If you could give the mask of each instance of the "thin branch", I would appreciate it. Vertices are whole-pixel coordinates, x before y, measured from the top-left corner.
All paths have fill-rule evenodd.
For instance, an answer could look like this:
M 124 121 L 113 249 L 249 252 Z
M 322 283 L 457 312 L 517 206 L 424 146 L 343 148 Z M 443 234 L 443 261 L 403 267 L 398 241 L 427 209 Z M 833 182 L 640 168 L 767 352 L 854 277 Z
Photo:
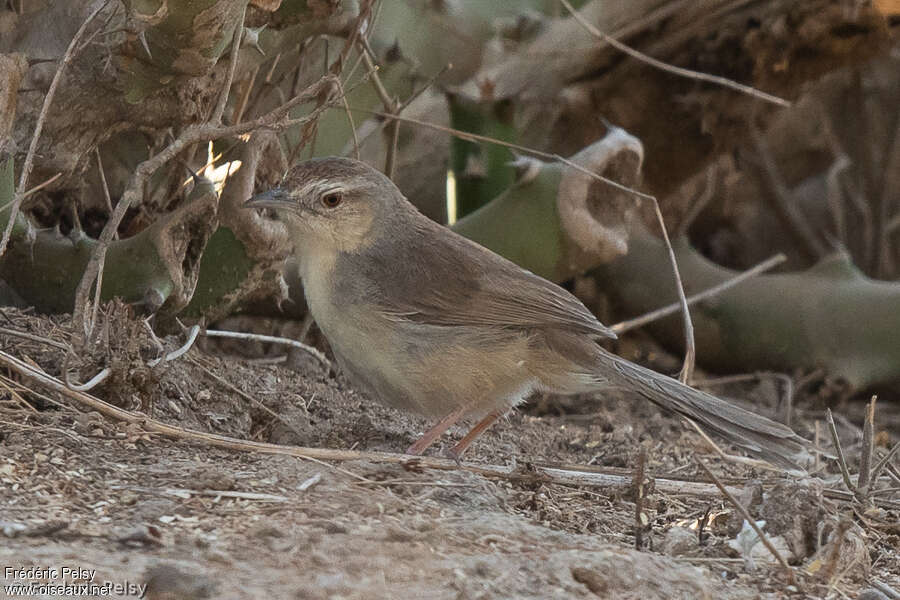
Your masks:
M 186 495 L 201 496 L 205 496 L 217 498 L 230 498 L 248 500 L 271 502 L 286 502 L 292 500 L 285 496 L 264 493 L 236 491 L 216 490 L 210 489 L 200 490 L 177 488 L 170 488 L 162 491 L 167 494 L 182 498 Z M 133 490 L 142 492 L 151 491 L 146 488 L 128 488 Z
M 5 253 L 21 204 L 24 198 L 25 187 L 32 169 L 37 147 L 47 115 L 64 72 L 71 61 L 78 43 L 92 21 L 108 4 L 110 0 L 106 0 L 90 13 L 75 34 L 69 44 L 63 57 L 60 61 L 55 74 L 43 102 L 21 172 L 18 186 L 14 198 L 8 222 L 0 242 L 0 258 Z
M 295 340 L 287 338 L 257 334 L 220 330 L 211 330 L 207 329 L 202 333 L 208 337 L 214 337 L 239 339 L 282 344 L 297 348 L 307 353 L 315 358 L 327 369 L 331 370 L 331 363 L 324 354 L 315 348 Z
M 388 127 L 386 131 L 387 137 L 387 148 L 384 171 L 388 178 L 393 179 L 396 166 L 399 143 L 400 125 L 400 121 L 394 119 Z M 399 103 L 395 103 L 397 115 L 400 111 Z
M 0 327 L 0 335 L 8 335 L 48 345 L 68 352 L 71 348 L 66 344 L 41 336 L 17 330 Z
M 360 160 L 360 144 L 354 119 L 350 107 L 343 89 L 343 85 L 339 83 L 341 90 L 341 94 L 342 104 L 344 108 L 351 131 L 354 144 L 355 156 L 356 160 Z
M 396 99 L 391 97 L 378 75 L 378 68 L 370 55 L 370 48 L 361 40 L 359 51 L 370 75 L 373 86 L 383 105 L 386 112 L 394 116 L 399 116 L 402 109 L 401 105 Z M 387 145 L 384 172 L 388 178 L 393 178 L 396 162 L 396 156 L 398 144 L 400 122 L 394 118 L 387 127 Z
M 85 324 L 84 328 L 86 339 L 91 337 L 95 326 L 98 320 L 99 311 L 99 307 L 101 303 L 102 291 L 102 283 L 104 272 L 105 260 L 106 256 L 104 252 L 99 258 L 97 265 L 97 272 L 95 280 L 95 291 L 91 313 L 90 321 Z M 79 323 L 76 319 L 75 323 Z
M 791 107 L 791 102 L 777 96 L 763 92 L 750 86 L 744 85 L 724 77 L 712 75 L 674 66 L 649 56 L 632 48 L 601 31 L 588 21 L 566 0 L 559 0 L 568 11 L 575 19 L 580 24 L 590 33 L 599 39 L 620 51 L 638 60 L 663 71 L 687 78 L 716 84 L 783 107 Z
M 233 112 L 233 123 L 237 123 L 241 122 L 249 101 L 250 95 L 254 87 L 256 79 L 260 70 L 260 66 L 256 66 L 252 71 L 249 79 L 244 88 L 237 106 Z M 276 62 L 279 55 L 276 56 Z
M 679 375 L 679 380 L 686 385 L 690 385 L 694 370 L 696 351 L 693 325 L 691 320 L 690 313 L 674 251 L 672 247 L 661 211 L 657 202 L 654 197 L 653 205 L 668 253 L 676 284 L 679 301 L 683 317 L 686 350 L 683 367 Z
M 267 413 L 273 418 L 281 423 L 290 430 L 297 435 L 299 439 L 304 439 L 305 436 L 294 426 L 260 401 L 232 384 L 198 362 L 197 360 L 190 358 L 189 360 L 206 374 L 210 378 L 227 389 L 237 394 L 252 405 Z
M 697 458 L 697 462 L 704 471 L 710 477 L 721 492 L 738 511 L 752 528 L 760 540 L 783 568 L 787 576 L 790 583 L 793 584 L 795 580 L 793 571 L 784 558 L 775 547 L 758 525 L 749 512 L 737 499 L 722 483 L 719 479 L 708 467 L 703 461 Z
M 104 269 L 105 257 L 99 264 L 96 282 L 94 300 L 90 321 L 86 328 L 88 337 L 89 337 L 98 319 L 99 308 L 101 301 L 103 273 Z M 98 146 L 94 148 L 95 151 L 99 173 L 103 187 L 106 202 L 110 215 L 113 212 L 111 199 Z M 117 230 L 113 235 L 113 239 L 119 239 Z
M 392 119 L 406 123 L 410 123 L 446 133 L 467 141 L 491 143 L 516 150 L 535 157 L 562 163 L 598 181 L 602 182 L 628 194 L 647 200 L 655 200 L 654 196 L 639 191 L 597 174 L 582 166 L 558 154 L 545 152 L 524 146 L 485 136 L 447 127 L 416 119 L 352 106 L 352 110 L 363 112 L 388 119 Z
M 43 182 L 31 188 L 23 194 L 23 199 L 50 185 L 62 176 L 62 172 L 58 172 Z M 2 208 L 6 208 L 5 206 Z
M 17 388 L 21 387 L 14 381 L 0 375 L 0 386 L 7 391 L 11 399 L 18 403 L 24 410 L 27 410 L 33 413 L 37 413 L 39 411 L 21 395 L 13 386 Z
M 229 66 L 225 82 L 218 99 L 217 104 L 210 120 L 211 123 L 217 125 L 221 124 L 234 76 L 244 29 L 244 23 L 247 6 L 247 1 L 242 2 L 241 16 L 238 21 L 233 35 L 232 46 L 229 58 Z
M 719 294 L 784 262 L 787 257 L 783 254 L 777 254 L 732 278 L 687 298 L 687 304 L 690 306 Z M 666 306 L 632 319 L 620 322 L 610 327 L 617 334 L 623 333 L 642 326 L 683 309 L 680 302 L 674 302 Z
M 314 120 L 335 101 L 335 75 L 326 75 L 284 104 L 256 119 L 242 123 L 223 126 L 210 123 L 189 126 L 167 147 L 137 167 L 125 191 L 103 229 L 76 292 L 73 320 L 85 327 L 84 314 L 87 304 L 88 291 L 94 281 L 105 258 L 106 251 L 111 239 L 132 203 L 136 202 L 145 183 L 154 172 L 189 146 L 198 142 L 240 135 L 259 129 L 279 131 L 297 124 L 307 123 Z M 289 113 L 295 106 L 319 98 L 320 104 L 306 116 L 295 119 L 287 119 Z
M 433 75 L 420 87 L 412 92 L 409 97 L 404 100 L 400 103 L 400 110 L 405 109 L 407 107 L 426 91 L 446 72 L 453 69 L 452 63 L 448 63 Z
M 368 71 L 371 75 L 371 81 L 375 90 L 386 110 L 392 113 L 395 107 L 395 102 L 383 84 L 378 74 L 379 67 L 374 62 L 370 52 L 363 43 L 360 43 L 359 51 Z

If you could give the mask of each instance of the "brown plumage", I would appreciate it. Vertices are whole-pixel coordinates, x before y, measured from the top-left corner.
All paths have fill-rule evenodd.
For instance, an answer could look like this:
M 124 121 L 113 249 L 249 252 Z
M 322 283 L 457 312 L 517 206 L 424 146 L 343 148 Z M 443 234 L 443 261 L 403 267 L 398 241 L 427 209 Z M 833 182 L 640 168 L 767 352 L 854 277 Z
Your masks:
M 363 163 L 343 158 L 328 158 L 303 162 L 291 169 L 282 186 L 253 198 L 247 205 L 275 208 L 293 235 L 308 305 L 343 369 L 359 387 L 382 402 L 442 419 L 408 450 L 419 454 L 459 419 L 483 419 L 451 452 L 457 456 L 498 417 L 539 389 L 566 394 L 600 391 L 611 386 L 630 389 L 664 408 L 693 419 L 700 426 L 775 464 L 799 467 L 808 444 L 791 429 L 613 355 L 597 345 L 597 340 L 616 336 L 570 293 L 421 215 L 386 177 Z

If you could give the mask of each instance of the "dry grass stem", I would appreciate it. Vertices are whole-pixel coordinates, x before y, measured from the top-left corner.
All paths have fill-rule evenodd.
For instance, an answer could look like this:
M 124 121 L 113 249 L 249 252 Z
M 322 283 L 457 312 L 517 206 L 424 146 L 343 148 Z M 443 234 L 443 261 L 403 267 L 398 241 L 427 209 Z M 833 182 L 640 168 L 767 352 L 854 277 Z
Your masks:
M 602 32 L 587 20 L 566 0 L 558 0 L 575 19 L 579 23 L 590 33 L 599 39 L 620 51 L 644 63 L 663 71 L 687 78 L 716 84 L 783 107 L 790 107 L 791 103 L 784 99 L 723 77 L 712 75 L 674 66 L 649 56 L 629 46 Z
M 870 470 L 872 458 L 874 450 L 874 417 L 876 400 L 877 396 L 872 396 L 870 402 L 867 406 L 863 428 L 862 446 L 861 450 L 859 466 L 859 473 L 857 479 L 857 488 L 861 496 L 867 497 L 869 492 L 870 484 L 874 484 L 875 480 L 870 480 Z
M 835 423 L 830 409 L 826 409 L 826 420 L 837 455 L 838 462 L 845 485 L 850 492 L 856 497 L 858 491 L 856 487 L 852 482 L 844 454 L 843 449 L 838 436 Z
M 258 334 L 239 332 L 220 330 L 210 330 L 208 329 L 203 331 L 203 335 L 210 337 L 240 339 L 271 343 L 284 344 L 301 350 L 317 359 L 326 369 L 332 369 L 331 363 L 323 353 L 316 348 L 292 339 L 281 337 Z M 304 329 L 308 333 L 308 326 Z M 304 327 L 306 323 L 304 320 Z
M 760 540 L 783 568 L 790 584 L 795 584 L 795 579 L 793 570 L 784 558 L 778 551 L 759 526 L 749 512 L 725 486 L 721 482 L 717 476 L 711 471 L 703 461 L 697 458 L 697 462 L 731 504 L 735 507 L 745 520 L 752 528 Z
M 353 110 L 370 114 L 387 119 L 391 119 L 428 128 L 446 133 L 467 141 L 491 143 L 519 151 L 534 157 L 561 163 L 578 171 L 596 180 L 604 183 L 626 193 L 642 199 L 655 201 L 655 197 L 602 176 L 558 154 L 545 152 L 528 147 L 508 142 L 487 136 L 472 133 L 416 119 L 358 107 L 352 107 Z
M 195 365 L 214 381 L 223 386 L 227 389 L 237 394 L 252 405 L 265 412 L 273 418 L 281 423 L 302 439 L 303 434 L 282 417 L 273 411 L 260 401 L 235 386 L 195 360 L 189 359 L 191 363 Z
M 690 313 L 674 251 L 672 247 L 661 211 L 655 197 L 652 202 L 668 254 L 675 279 L 680 308 L 682 312 L 686 349 L 684 363 L 678 379 L 686 385 L 690 385 L 695 365 L 696 350 L 693 325 L 691 320 Z
M 773 268 L 786 260 L 786 256 L 779 253 L 726 281 L 686 298 L 688 306 L 692 305 L 717 295 L 741 283 Z M 680 302 L 675 302 L 635 318 L 614 324 L 610 328 L 618 334 L 632 330 L 675 313 L 684 308 Z
M 62 172 L 58 172 L 43 182 L 31 188 L 24 193 L 23 199 L 50 185 L 62 176 Z M 1 210 L 7 207 L 2 207 Z
M 872 470 L 872 474 L 871 478 L 872 482 L 877 481 L 885 467 L 889 467 L 889 474 L 893 468 L 890 464 L 890 462 L 900 449 L 900 442 L 897 442 L 888 452 L 883 458 L 882 457 Z M 892 473 L 895 479 L 900 483 L 900 479 Z
M 66 351 L 71 350 L 69 345 L 41 336 L 22 331 L 0 327 L 0 334 L 13 336 L 43 344 Z

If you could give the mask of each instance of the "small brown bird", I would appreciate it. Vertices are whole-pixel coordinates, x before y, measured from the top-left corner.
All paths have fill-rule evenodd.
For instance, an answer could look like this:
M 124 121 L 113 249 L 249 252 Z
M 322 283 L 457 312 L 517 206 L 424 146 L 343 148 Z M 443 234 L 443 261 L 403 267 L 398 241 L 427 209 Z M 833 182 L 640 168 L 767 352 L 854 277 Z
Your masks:
M 632 363 L 599 347 L 597 340 L 616 337 L 579 300 L 565 290 L 421 215 L 388 178 L 364 163 L 342 157 L 309 160 L 291 168 L 281 186 L 250 198 L 245 206 L 274 208 L 293 237 L 308 306 L 344 371 L 358 387 L 386 404 L 441 419 L 407 450 L 419 455 L 459 420 L 480 420 L 449 452 L 457 459 L 480 433 L 535 391 L 575 394 L 615 387 L 628 389 L 771 462 L 797 468 L 807 443 L 789 428 Z

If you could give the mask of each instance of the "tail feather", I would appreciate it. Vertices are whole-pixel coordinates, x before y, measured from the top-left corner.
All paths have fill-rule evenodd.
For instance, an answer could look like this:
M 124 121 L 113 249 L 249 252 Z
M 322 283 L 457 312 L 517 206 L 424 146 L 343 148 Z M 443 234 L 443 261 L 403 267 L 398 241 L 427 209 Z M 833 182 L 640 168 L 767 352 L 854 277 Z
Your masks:
M 796 434 L 791 428 L 736 406 L 709 394 L 682 384 L 674 379 L 610 354 L 617 378 L 641 395 L 661 407 L 691 419 L 703 429 L 713 433 L 743 448 L 749 453 L 779 466 L 802 470 L 809 460 L 811 444 Z

